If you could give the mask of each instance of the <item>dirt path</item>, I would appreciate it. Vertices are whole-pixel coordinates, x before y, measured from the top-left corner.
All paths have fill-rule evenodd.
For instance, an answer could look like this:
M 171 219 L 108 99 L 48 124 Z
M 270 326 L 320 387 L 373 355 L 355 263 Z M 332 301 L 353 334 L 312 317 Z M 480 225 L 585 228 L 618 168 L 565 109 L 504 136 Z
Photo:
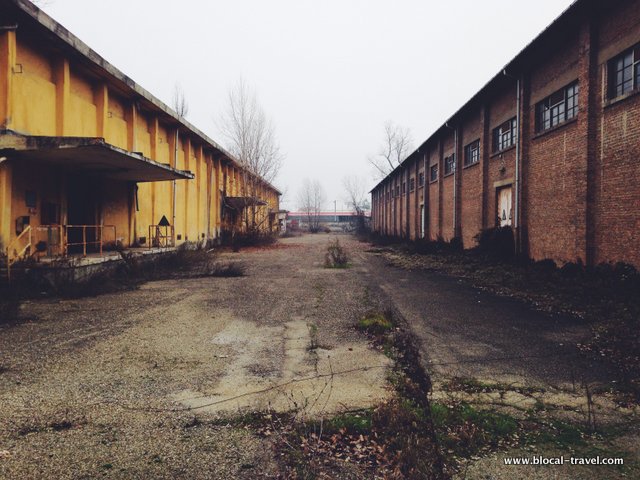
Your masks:
M 152 282 L 135 291 L 78 300 L 40 300 L 23 304 L 19 323 L 0 327 L 0 478 L 96 478 L 268 478 L 277 474 L 270 442 L 243 428 L 235 427 L 224 419 L 248 411 L 271 408 L 282 411 L 294 408 L 311 417 L 374 405 L 391 394 L 386 384 L 387 357 L 369 347 L 367 340 L 352 327 L 363 308 L 367 287 L 359 258 L 348 270 L 323 269 L 323 255 L 329 236 L 321 235 L 283 240 L 275 249 L 226 254 L 246 267 L 245 277 L 187 279 Z

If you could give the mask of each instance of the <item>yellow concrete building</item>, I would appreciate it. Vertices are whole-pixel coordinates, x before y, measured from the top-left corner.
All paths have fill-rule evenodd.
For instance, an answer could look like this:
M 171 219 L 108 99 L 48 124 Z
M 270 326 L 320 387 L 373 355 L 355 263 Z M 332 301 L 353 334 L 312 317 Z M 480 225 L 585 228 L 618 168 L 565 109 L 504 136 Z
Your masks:
M 225 229 L 240 228 L 243 207 L 255 205 L 264 229 L 276 228 L 275 215 L 279 208 L 279 190 L 259 179 L 259 195 L 247 199 L 243 185 L 247 174 L 230 154 L 105 60 L 30 2 L 23 0 L 0 0 L 0 245 L 10 258 L 26 255 L 50 256 L 101 251 L 116 244 L 126 247 L 154 247 L 179 244 L 186 241 L 199 242 L 220 238 Z

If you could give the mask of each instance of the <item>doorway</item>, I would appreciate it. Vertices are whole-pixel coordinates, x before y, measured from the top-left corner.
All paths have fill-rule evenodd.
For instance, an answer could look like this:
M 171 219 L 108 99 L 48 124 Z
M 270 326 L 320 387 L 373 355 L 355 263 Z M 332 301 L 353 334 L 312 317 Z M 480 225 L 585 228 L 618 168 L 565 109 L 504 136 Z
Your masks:
M 67 232 L 68 254 L 83 253 L 85 242 L 87 252 L 97 251 L 97 242 L 99 233 L 97 228 L 83 228 L 83 226 L 93 226 L 97 225 L 97 186 L 95 182 L 85 177 L 71 176 L 68 179 L 67 212 Z
M 512 226 L 512 187 L 510 185 L 497 189 L 497 223 L 499 227 Z

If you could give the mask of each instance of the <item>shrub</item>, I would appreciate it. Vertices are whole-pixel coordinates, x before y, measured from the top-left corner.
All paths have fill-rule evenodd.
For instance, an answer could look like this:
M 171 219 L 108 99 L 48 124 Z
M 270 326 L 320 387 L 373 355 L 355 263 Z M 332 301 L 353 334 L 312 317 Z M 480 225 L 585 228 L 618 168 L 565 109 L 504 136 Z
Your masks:
M 348 265 L 348 256 L 346 251 L 342 245 L 340 245 L 339 240 L 335 239 L 334 241 L 330 241 L 325 256 L 325 268 L 346 268 Z
M 477 242 L 476 250 L 480 253 L 486 254 L 495 259 L 507 261 L 513 260 L 515 256 L 515 241 L 513 231 L 510 227 L 497 227 L 483 230 L 474 237 Z

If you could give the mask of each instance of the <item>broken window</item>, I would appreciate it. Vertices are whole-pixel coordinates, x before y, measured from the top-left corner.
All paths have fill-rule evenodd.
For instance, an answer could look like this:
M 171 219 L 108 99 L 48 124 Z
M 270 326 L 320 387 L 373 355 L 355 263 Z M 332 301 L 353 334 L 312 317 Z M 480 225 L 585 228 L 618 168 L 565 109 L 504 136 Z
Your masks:
M 464 166 L 469 166 L 478 163 L 480 158 L 480 143 L 479 139 L 469 144 L 465 147 L 465 151 Z
M 493 150 L 495 153 L 515 145 L 517 138 L 517 124 L 516 117 L 513 118 L 500 125 L 493 130 Z
M 444 158 L 444 175 L 446 176 L 454 173 L 455 171 L 455 154 L 453 154 Z
M 541 132 L 549 129 L 575 117 L 578 112 L 578 82 L 576 81 L 556 92 L 539 102 L 536 106 L 536 131 Z

